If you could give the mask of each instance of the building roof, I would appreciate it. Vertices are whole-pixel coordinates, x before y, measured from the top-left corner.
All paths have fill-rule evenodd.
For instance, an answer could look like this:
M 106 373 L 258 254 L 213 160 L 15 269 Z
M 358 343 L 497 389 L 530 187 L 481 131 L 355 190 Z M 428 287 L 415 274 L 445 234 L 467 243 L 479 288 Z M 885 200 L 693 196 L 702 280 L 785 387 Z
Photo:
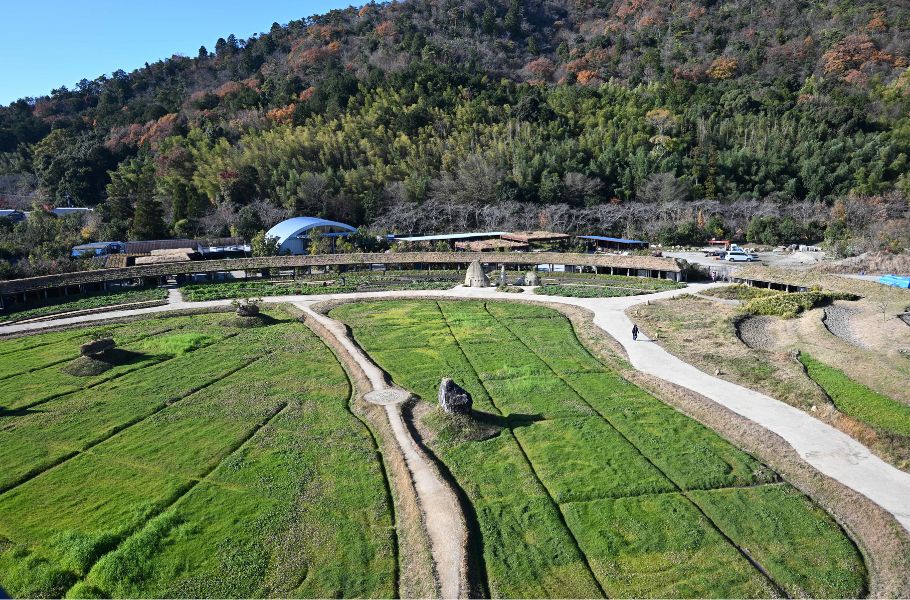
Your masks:
M 649 242 L 638 240 L 592 235 L 575 236 L 581 239 L 585 239 L 597 241 L 603 241 L 621 244 L 649 244 Z
M 125 243 L 124 253 L 133 255 L 150 254 L 153 250 L 170 249 L 187 249 L 190 251 L 198 251 L 199 247 L 199 243 L 195 240 L 185 239 L 171 239 L 167 240 L 157 240 L 133 241 Z
M 395 241 L 414 242 L 428 242 L 437 241 L 464 240 L 476 238 L 489 238 L 493 237 L 500 238 L 510 232 L 497 231 L 495 232 L 475 232 L 417 236 L 395 238 Z
M 7 216 L 13 214 L 19 214 L 24 215 L 25 213 L 19 210 L 13 209 L 0 209 L 0 216 Z
M 455 248 L 474 252 L 479 252 L 491 250 L 508 250 L 527 249 L 529 244 L 502 238 L 504 239 L 471 240 L 473 241 L 459 241 L 455 243 Z
M 502 235 L 502 239 L 523 242 L 535 242 L 554 241 L 566 239 L 571 236 L 567 234 L 545 231 L 521 231 L 519 232 L 507 233 Z
M 72 248 L 74 250 L 84 250 L 105 249 L 111 246 L 123 246 L 123 242 L 111 241 L 102 241 L 100 242 L 96 242 L 77 245 Z
M 223 237 L 219 238 L 198 239 L 200 245 L 203 247 L 214 247 L 237 246 L 246 244 L 246 240 L 242 237 Z
M 293 238 L 300 237 L 304 233 L 316 227 L 329 227 L 338 228 L 344 230 L 345 234 L 356 231 L 356 228 L 346 224 L 314 217 L 295 217 L 281 222 L 269 229 L 266 233 L 266 237 L 278 238 L 278 242 L 279 246 L 283 244 L 288 240 Z
M 136 257 L 134 264 L 139 265 L 160 264 L 180 262 L 186 262 L 192 260 L 189 252 L 180 252 L 176 250 L 167 250 L 160 253 L 144 256 Z

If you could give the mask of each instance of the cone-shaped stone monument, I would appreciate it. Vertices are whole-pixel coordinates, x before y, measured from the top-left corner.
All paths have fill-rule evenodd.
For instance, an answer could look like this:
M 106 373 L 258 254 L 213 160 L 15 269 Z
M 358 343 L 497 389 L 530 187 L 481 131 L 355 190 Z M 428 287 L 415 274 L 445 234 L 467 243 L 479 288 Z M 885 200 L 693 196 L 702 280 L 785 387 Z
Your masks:
M 465 279 L 465 287 L 489 287 L 489 280 L 478 260 L 474 260 L 468 267 Z

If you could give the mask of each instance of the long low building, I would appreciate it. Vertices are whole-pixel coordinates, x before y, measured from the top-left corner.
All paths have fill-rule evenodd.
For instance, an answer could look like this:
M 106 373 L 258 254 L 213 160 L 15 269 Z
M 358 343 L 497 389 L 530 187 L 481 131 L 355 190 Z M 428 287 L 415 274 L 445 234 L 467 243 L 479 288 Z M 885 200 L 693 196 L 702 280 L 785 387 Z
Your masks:
M 563 265 L 567 267 L 594 269 L 601 273 L 670 279 L 678 281 L 685 280 L 685 271 L 677 259 L 642 256 L 546 252 L 534 253 L 500 252 L 408 252 L 404 253 L 366 253 L 280 256 L 180 262 L 94 270 L 19 279 L 0 282 L 0 307 L 11 301 L 22 300 L 23 295 L 54 289 L 85 288 L 97 288 L 109 283 L 145 280 L 149 283 L 164 282 L 168 277 L 198 275 L 212 275 L 239 271 L 254 272 L 266 269 L 310 269 L 314 267 L 335 267 L 340 269 L 369 269 L 376 265 L 382 265 L 389 269 L 413 269 L 433 266 L 465 269 L 474 259 L 488 265 L 519 269 L 533 269 L 540 265 Z

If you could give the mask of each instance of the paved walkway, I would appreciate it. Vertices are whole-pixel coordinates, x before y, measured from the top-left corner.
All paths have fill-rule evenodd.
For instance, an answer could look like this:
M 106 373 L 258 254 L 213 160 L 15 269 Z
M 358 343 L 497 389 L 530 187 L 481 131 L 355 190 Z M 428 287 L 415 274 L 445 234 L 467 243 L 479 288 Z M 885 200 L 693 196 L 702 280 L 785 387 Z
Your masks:
M 687 293 L 697 293 L 723 284 L 691 284 L 687 288 L 643 296 L 598 299 L 543 296 L 498 292 L 493 288 L 459 288 L 443 291 L 372 292 L 323 296 L 297 296 L 268 298 L 270 302 L 316 301 L 336 298 L 433 297 L 515 300 L 520 299 L 569 304 L 590 310 L 594 315 L 594 324 L 615 338 L 625 347 L 632 365 L 637 369 L 696 392 L 760 425 L 784 439 L 804 460 L 824 474 L 859 492 L 892 514 L 910 532 L 910 474 L 896 468 L 877 457 L 861 443 L 803 411 L 765 395 L 705 373 L 675 357 L 640 334 L 637 343 L 630 340 L 632 323 L 625 313 L 626 308 L 647 301 L 668 298 Z M 19 325 L 0 326 L 0 334 L 21 331 L 32 331 L 63 324 L 98 321 L 112 317 L 154 313 L 182 308 L 229 305 L 229 300 L 197 303 L 178 302 L 167 306 L 44 322 Z

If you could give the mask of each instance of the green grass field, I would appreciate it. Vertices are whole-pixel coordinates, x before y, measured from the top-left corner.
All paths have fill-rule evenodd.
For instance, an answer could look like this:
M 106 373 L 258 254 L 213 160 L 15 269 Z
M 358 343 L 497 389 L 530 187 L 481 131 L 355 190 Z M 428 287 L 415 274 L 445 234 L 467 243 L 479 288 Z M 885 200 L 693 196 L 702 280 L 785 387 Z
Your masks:
M 78 296 L 56 298 L 45 302 L 14 305 L 8 310 L 0 311 L 0 322 L 21 320 L 57 314 L 64 312 L 84 310 L 137 302 L 167 299 L 167 290 L 162 288 L 138 288 L 125 290 L 91 293 Z
M 903 436 L 910 436 L 910 406 L 879 393 L 851 379 L 841 371 L 813 358 L 805 353 L 801 353 L 799 359 L 806 368 L 808 374 L 828 395 L 840 411 L 877 429 Z
M 443 431 L 433 448 L 473 505 L 481 538 L 486 580 L 493 597 L 718 597 L 791 595 L 854 596 L 866 592 L 866 570 L 859 552 L 833 520 L 764 465 L 707 429 L 619 377 L 585 350 L 567 319 L 551 309 L 520 304 L 447 301 L 380 301 L 339 306 L 331 314 L 351 327 L 356 340 L 397 383 L 434 403 L 440 378 L 448 375 L 473 395 L 476 421 L 502 427 L 498 435 L 473 437 Z M 447 420 L 434 410 L 425 422 L 432 428 Z
M 223 327 L 225 315 L 213 314 L 140 321 L 110 329 L 126 359 L 101 375 L 79 378 L 60 371 L 91 331 L 78 330 L 0 341 L 0 357 L 16 357 L 24 367 L 0 380 L 0 586 L 17 597 L 219 597 L 296 596 L 313 597 L 394 596 L 397 592 L 396 541 L 384 473 L 369 431 L 348 409 L 350 385 L 337 359 L 306 327 L 277 311 L 275 325 L 251 329 Z
M 427 290 L 448 289 L 463 281 L 465 275 L 456 271 L 391 271 L 387 272 L 361 272 L 333 273 L 304 276 L 295 281 L 282 281 L 258 280 L 187 284 L 180 289 L 186 300 L 191 301 L 307 294 L 331 294 L 364 291 L 399 290 Z

